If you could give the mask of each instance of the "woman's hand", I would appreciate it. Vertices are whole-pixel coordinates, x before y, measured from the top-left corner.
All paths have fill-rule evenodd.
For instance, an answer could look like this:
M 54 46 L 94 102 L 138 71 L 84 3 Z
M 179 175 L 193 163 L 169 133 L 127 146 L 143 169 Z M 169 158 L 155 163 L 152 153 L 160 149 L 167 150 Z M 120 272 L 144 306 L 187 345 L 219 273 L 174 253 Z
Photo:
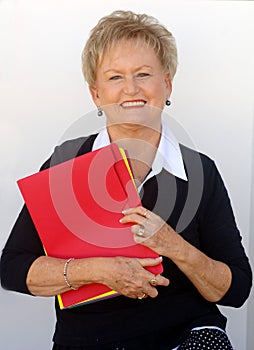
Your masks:
M 223 262 L 212 259 L 196 248 L 185 240 L 176 232 L 163 220 L 157 215 L 141 206 L 129 209 L 123 211 L 124 217 L 119 221 L 122 223 L 135 223 L 131 228 L 134 235 L 135 241 L 149 247 L 160 255 L 170 258 L 194 285 L 202 296 L 207 300 L 213 302 L 219 301 L 226 293 L 231 285 L 232 275 L 230 268 Z
M 102 283 L 121 294 L 131 298 L 143 298 L 147 296 L 155 298 L 158 294 L 156 287 L 157 285 L 166 286 L 169 284 L 169 280 L 159 275 L 156 276 L 145 269 L 145 267 L 158 265 L 162 261 L 162 257 L 156 258 L 144 258 L 144 259 L 120 257 L 98 257 L 94 258 L 75 259 L 71 261 L 68 266 L 68 281 L 73 287 L 78 288 L 84 285 L 92 283 Z M 66 259 L 60 259 L 46 256 L 42 256 L 34 261 L 29 270 L 27 278 L 27 285 L 30 291 L 33 295 L 44 296 L 53 296 L 70 290 L 64 279 L 63 272 Z
M 177 254 L 176 246 L 177 248 L 178 246 L 175 241 L 180 238 L 175 231 L 159 216 L 141 206 L 137 206 L 139 207 L 128 209 L 123 211 L 124 217 L 119 221 L 122 223 L 135 223 L 131 228 L 134 235 L 134 239 L 136 243 L 140 243 L 150 248 L 156 252 L 160 255 L 167 256 Z
M 161 275 L 155 275 L 145 269 L 145 267 L 154 266 L 162 262 L 162 257 L 156 258 L 142 258 L 144 259 L 121 257 L 115 257 L 113 258 L 109 258 L 103 259 L 103 266 L 100 267 L 102 278 L 100 282 L 107 285 L 112 289 L 130 298 L 137 298 L 141 299 L 148 296 L 153 298 L 157 296 L 158 292 L 156 288 L 157 285 L 165 286 L 169 286 L 169 280 Z M 99 260 L 97 264 L 100 264 Z

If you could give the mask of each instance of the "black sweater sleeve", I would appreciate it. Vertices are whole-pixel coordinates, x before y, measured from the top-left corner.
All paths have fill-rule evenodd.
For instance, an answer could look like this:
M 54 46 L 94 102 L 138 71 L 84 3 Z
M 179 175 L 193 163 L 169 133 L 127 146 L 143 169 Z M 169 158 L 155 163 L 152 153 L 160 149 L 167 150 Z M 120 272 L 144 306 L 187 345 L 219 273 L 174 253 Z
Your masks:
M 2 253 L 0 267 L 0 272 L 1 284 L 4 289 L 6 289 L 27 294 L 31 294 L 26 285 L 26 280 L 28 271 L 33 262 L 39 257 L 45 254 L 43 247 L 26 205 L 24 205 L 13 227 Z M 45 162 L 39 170 L 43 170 L 49 167 L 51 158 Z
M 6 243 L 2 253 L 0 265 L 0 272 L 1 284 L 3 288 L 27 294 L 31 294 L 28 289 L 26 283 L 27 274 L 32 263 L 39 257 L 45 254 L 43 247 L 26 205 L 24 205 L 13 227 L 10 235 Z M 90 151 L 96 135 L 93 135 L 87 138 L 80 138 L 64 142 L 62 145 L 56 147 L 52 155 L 42 166 L 39 170 L 43 170 L 60 163 Z
M 13 228 L 2 253 L 0 268 L 1 283 L 3 288 L 27 294 L 31 294 L 28 289 L 26 283 L 26 279 L 28 271 L 33 262 L 40 256 L 44 254 L 44 250 L 29 213 L 25 205 L 24 205 Z
M 242 244 L 242 238 L 238 229 L 232 209 L 231 203 L 228 194 L 221 176 L 214 162 L 205 157 L 204 164 L 204 168 L 209 171 L 209 177 L 204 170 L 205 177 L 204 182 L 208 181 L 204 194 L 204 199 L 206 204 L 202 213 L 200 229 L 201 249 L 207 255 L 216 260 L 221 261 L 227 264 L 231 270 L 232 274 L 232 282 L 227 294 L 217 303 L 220 305 L 239 307 L 247 300 L 251 289 L 252 281 L 252 274 L 249 262 Z

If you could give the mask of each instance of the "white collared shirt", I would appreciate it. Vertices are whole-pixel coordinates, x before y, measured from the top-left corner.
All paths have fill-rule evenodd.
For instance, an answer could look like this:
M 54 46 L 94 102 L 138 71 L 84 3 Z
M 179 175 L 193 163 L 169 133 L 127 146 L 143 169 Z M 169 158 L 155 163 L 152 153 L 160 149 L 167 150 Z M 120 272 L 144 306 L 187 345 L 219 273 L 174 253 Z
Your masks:
M 147 180 L 156 175 L 160 173 L 163 168 L 170 173 L 175 176 L 186 181 L 188 181 L 185 170 L 182 156 L 179 144 L 176 138 L 166 123 L 162 121 L 162 127 L 161 136 L 158 148 L 152 165 L 152 169 L 147 176 L 142 184 L 137 188 L 140 190 L 142 186 Z M 92 149 L 93 151 L 106 146 L 110 144 L 110 140 L 106 126 L 98 135 L 95 140 Z

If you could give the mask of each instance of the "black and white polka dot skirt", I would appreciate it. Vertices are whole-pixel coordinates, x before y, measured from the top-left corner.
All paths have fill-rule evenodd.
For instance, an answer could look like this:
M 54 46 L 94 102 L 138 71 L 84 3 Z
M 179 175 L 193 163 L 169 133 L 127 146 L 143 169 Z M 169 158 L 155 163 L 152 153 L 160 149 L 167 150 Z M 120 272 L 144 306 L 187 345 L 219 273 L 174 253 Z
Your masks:
M 233 348 L 225 332 L 222 330 L 215 328 L 202 328 L 200 329 L 193 329 L 188 336 L 181 345 L 176 348 L 178 350 L 232 350 Z

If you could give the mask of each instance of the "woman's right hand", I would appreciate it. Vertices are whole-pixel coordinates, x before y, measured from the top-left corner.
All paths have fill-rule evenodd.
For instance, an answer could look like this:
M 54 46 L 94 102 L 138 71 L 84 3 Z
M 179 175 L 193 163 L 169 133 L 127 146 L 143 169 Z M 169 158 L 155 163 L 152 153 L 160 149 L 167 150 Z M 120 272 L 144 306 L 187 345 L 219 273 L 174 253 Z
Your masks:
M 101 279 L 99 282 L 105 284 L 112 289 L 125 296 L 131 298 L 141 298 L 147 296 L 154 298 L 159 294 L 155 285 L 167 286 L 169 285 L 169 280 L 161 275 L 155 275 L 145 269 L 145 267 L 158 265 L 162 260 L 162 258 L 143 258 L 141 259 L 137 258 L 117 257 L 112 258 L 102 258 L 103 262 L 103 265 L 100 270 L 102 274 Z M 151 284 L 151 279 L 154 285 Z
M 146 258 L 142 259 L 122 257 L 98 257 L 96 258 L 85 258 L 72 260 L 68 265 L 67 278 L 69 282 L 73 287 L 78 288 L 84 285 L 92 283 L 102 283 L 121 294 L 131 298 L 140 298 L 145 296 L 156 297 L 158 294 L 156 285 L 168 286 L 169 280 L 159 275 L 156 276 L 144 268 L 150 266 L 155 266 L 161 262 L 161 258 Z M 70 290 L 65 282 L 63 274 L 66 259 L 62 259 L 45 256 L 41 256 L 35 260 L 28 271 L 27 280 L 27 284 L 28 288 L 33 295 L 42 296 L 53 296 Z M 150 285 L 151 280 L 155 280 L 155 286 Z

